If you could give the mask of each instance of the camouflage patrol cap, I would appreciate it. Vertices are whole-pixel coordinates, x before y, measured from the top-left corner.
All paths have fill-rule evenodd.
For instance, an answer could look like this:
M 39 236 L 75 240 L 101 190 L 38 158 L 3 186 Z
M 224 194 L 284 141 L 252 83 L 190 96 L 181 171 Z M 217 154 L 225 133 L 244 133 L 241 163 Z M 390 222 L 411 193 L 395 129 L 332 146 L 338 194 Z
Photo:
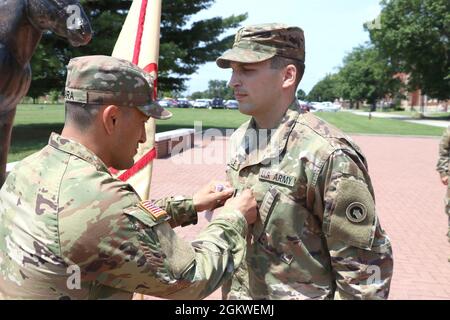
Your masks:
M 216 64 L 221 68 L 230 68 L 230 62 L 251 63 L 262 62 L 276 56 L 284 57 L 305 62 L 305 55 L 304 34 L 302 29 L 298 27 L 285 25 L 285 24 L 270 23 L 264 24 L 252 25 L 239 29 L 236 35 L 232 49 L 228 50 L 216 60 Z
M 96 55 L 98 56 L 88 56 L 73 58 L 69 63 L 67 69 L 68 69 L 65 92 L 65 101 L 72 102 L 96 105 L 116 105 L 120 107 L 133 107 L 137 108 L 146 115 L 158 119 L 169 119 L 173 114 L 160 106 L 152 99 L 153 89 L 153 80 L 151 76 L 135 65 L 128 61 L 108 56 Z

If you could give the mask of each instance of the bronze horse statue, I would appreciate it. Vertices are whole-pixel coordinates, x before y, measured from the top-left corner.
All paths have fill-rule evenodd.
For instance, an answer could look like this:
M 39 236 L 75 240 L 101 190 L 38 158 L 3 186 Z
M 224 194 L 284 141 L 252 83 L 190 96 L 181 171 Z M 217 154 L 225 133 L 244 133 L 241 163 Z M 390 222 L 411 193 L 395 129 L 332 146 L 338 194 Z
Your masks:
M 77 0 L 9 0 L 0 2 L 0 188 L 4 182 L 6 175 L 6 166 L 7 156 L 10 144 L 12 128 L 17 105 L 26 94 L 29 88 L 31 80 L 31 72 L 30 61 L 44 31 L 51 31 L 57 35 L 67 39 L 73 47 L 87 44 L 91 40 L 92 32 L 88 17 Z

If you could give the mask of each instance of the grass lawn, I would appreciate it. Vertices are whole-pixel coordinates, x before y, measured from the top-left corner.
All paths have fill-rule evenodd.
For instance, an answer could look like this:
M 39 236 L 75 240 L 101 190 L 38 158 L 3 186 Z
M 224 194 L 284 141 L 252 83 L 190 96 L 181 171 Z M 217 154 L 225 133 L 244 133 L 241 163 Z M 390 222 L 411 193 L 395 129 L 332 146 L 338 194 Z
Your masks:
M 202 122 L 202 129 L 217 128 L 225 129 L 230 128 L 234 129 L 240 126 L 243 122 L 247 121 L 249 117 L 241 114 L 238 110 L 210 109 L 185 109 L 173 108 L 169 109 L 173 114 L 172 118 L 168 120 L 157 120 L 156 127 L 157 132 L 162 132 L 180 128 L 193 128 L 195 122 Z
M 390 111 L 377 111 L 377 113 L 389 114 L 400 115 L 408 116 L 413 117 L 413 116 L 418 113 L 415 111 L 397 111 L 394 110 Z
M 380 118 L 373 117 L 369 121 L 368 117 L 356 115 L 347 112 L 327 113 L 322 112 L 317 114 L 321 118 L 339 128 L 347 133 L 374 134 L 399 135 L 430 136 L 441 136 L 443 132 L 444 128 L 406 122 L 401 120 Z
M 384 112 L 376 111 L 379 113 L 391 114 L 408 116 L 415 119 L 419 119 L 438 120 L 450 120 L 450 112 L 425 112 L 424 116 L 422 117 L 420 116 L 420 112 L 416 111 L 382 111 Z
M 20 105 L 17 110 L 12 140 L 12 145 L 8 157 L 8 162 L 17 161 L 40 149 L 47 144 L 48 138 L 51 132 L 61 132 L 64 120 L 64 105 Z M 443 130 L 442 128 L 413 124 L 395 120 L 376 118 L 369 120 L 364 117 L 342 112 L 336 113 L 318 113 L 317 115 L 327 121 L 348 133 L 392 134 L 405 135 L 421 135 L 440 136 Z M 195 121 L 202 121 L 202 129 L 215 128 L 236 128 L 250 117 L 241 114 L 236 110 L 175 109 L 171 109 L 174 115 L 172 119 L 164 121 L 157 121 L 157 132 L 161 132 L 181 128 L 193 128 Z
M 19 105 L 17 109 L 12 136 L 12 142 L 8 156 L 8 162 L 12 162 L 17 161 L 35 152 L 43 147 L 47 144 L 49 136 L 51 132 L 61 132 L 64 121 L 64 109 L 63 105 Z
M 55 132 L 60 133 L 63 127 L 64 119 L 64 105 L 18 105 L 12 136 L 12 142 L 8 157 L 8 162 L 12 162 L 20 160 L 42 148 L 47 144 L 50 133 Z M 170 120 L 165 120 L 157 121 L 157 132 L 162 132 L 182 128 L 194 128 L 194 121 L 202 121 L 202 125 L 203 129 L 214 128 L 236 128 L 242 123 L 246 121 L 249 117 L 242 115 L 236 110 L 226 110 L 218 109 L 214 110 L 196 109 L 179 109 L 170 109 L 174 115 Z
M 450 118 L 450 112 L 436 112 L 432 113 L 425 113 L 424 117 L 425 119 L 434 120 L 449 120 Z M 417 117 L 420 114 L 416 112 Z

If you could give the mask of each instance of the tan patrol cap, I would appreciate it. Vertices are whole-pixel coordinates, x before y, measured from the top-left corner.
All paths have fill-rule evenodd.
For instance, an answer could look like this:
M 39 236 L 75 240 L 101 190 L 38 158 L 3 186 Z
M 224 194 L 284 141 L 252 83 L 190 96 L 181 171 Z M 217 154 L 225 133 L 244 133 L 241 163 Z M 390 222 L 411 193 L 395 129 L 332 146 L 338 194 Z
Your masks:
M 150 75 L 135 65 L 128 61 L 108 56 L 87 56 L 75 58 L 70 61 L 68 65 L 68 69 L 65 92 L 65 101 L 98 105 L 116 105 L 120 107 L 133 107 L 137 108 L 146 115 L 158 119 L 169 119 L 172 115 L 172 113 L 163 108 L 156 102 L 152 99 L 153 89 L 153 80 Z
M 275 56 L 279 56 L 305 62 L 305 53 L 304 34 L 302 29 L 298 27 L 275 23 L 261 24 L 244 27 L 239 30 L 236 35 L 233 47 L 216 60 L 216 64 L 221 68 L 230 68 L 230 62 L 249 63 L 255 63 L 267 60 Z

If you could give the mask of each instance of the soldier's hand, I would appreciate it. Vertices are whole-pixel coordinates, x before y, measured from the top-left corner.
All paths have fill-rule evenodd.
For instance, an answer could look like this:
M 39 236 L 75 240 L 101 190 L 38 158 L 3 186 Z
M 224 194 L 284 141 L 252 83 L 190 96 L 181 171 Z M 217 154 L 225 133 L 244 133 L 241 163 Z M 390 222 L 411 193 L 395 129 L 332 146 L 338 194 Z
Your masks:
M 233 196 L 234 190 L 228 182 L 224 181 L 212 181 L 206 185 L 196 192 L 193 196 L 193 203 L 196 211 L 199 212 L 207 210 L 213 210 L 223 205 L 227 199 Z
M 257 204 L 256 200 L 253 195 L 252 191 L 250 189 L 246 189 L 241 192 L 239 196 L 227 200 L 224 207 L 227 208 L 231 208 L 240 211 L 244 216 L 247 221 L 248 225 L 252 224 L 256 221 L 257 215 Z
M 445 176 L 441 178 L 441 180 L 444 185 L 448 185 L 448 176 Z

